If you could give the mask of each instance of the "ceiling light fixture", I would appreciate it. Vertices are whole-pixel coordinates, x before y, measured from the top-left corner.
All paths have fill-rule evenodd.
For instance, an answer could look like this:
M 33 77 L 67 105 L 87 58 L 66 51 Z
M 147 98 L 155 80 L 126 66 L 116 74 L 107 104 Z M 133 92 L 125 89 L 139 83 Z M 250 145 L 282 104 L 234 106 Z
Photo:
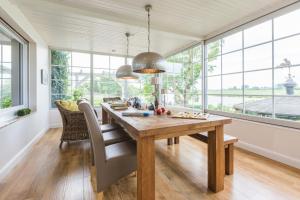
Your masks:
M 121 79 L 126 79 L 124 80 L 133 79 L 138 79 L 138 74 L 137 76 L 134 72 L 133 74 L 132 66 L 127 64 L 127 61 L 129 53 L 129 41 L 130 33 L 126 32 L 125 35 L 127 38 L 127 48 L 126 61 L 125 65 L 123 65 L 120 67 L 118 69 L 116 73 L 116 78 Z
M 148 52 L 145 52 L 141 53 L 134 57 L 132 65 L 133 69 L 133 72 L 140 73 L 149 74 L 153 74 L 165 72 L 164 63 L 165 61 L 163 57 L 159 54 L 155 52 L 150 52 L 150 11 L 152 8 L 152 6 L 150 5 L 146 5 L 145 8 L 148 14 Z

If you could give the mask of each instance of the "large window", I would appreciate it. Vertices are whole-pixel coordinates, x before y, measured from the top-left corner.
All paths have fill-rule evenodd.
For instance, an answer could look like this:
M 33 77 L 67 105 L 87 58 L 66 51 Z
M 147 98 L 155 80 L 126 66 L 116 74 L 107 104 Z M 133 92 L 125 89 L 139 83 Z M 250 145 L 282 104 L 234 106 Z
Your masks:
M 197 46 L 171 56 L 167 60 L 167 72 L 163 74 L 163 88 L 166 94 L 163 95 L 163 101 L 167 105 L 184 107 L 193 109 L 194 110 L 202 110 L 202 51 L 201 44 Z
M 289 13 L 269 20 L 251 27 L 244 28 L 231 34 L 225 33 L 223 37 L 212 39 L 206 42 L 206 52 L 205 61 L 207 70 L 206 75 L 207 84 L 206 89 L 207 93 L 206 104 L 208 110 L 219 111 L 229 113 L 245 114 L 255 116 L 300 121 L 300 34 L 300 30 L 298 24 L 300 20 L 300 9 Z
M 27 95 L 27 56 L 28 46 L 27 42 L 16 33 L 7 26 L 4 22 L 0 21 L 0 112 L 4 112 L 4 110 L 8 110 L 11 108 L 19 108 L 23 107 L 28 106 Z
M 55 107 L 54 102 L 56 100 L 62 99 L 77 100 L 81 98 L 87 98 L 92 102 L 94 106 L 99 107 L 104 97 L 110 97 L 119 96 L 121 97 L 124 92 L 125 87 L 129 97 L 139 97 L 146 103 L 153 102 L 153 87 L 151 84 L 151 75 L 141 75 L 138 80 L 127 81 L 123 80 L 116 80 L 116 71 L 120 66 L 125 64 L 126 58 L 119 56 L 113 56 L 90 53 L 86 53 L 56 50 L 51 50 L 51 99 L 52 107 Z M 131 64 L 132 62 L 132 58 L 128 58 L 126 63 Z

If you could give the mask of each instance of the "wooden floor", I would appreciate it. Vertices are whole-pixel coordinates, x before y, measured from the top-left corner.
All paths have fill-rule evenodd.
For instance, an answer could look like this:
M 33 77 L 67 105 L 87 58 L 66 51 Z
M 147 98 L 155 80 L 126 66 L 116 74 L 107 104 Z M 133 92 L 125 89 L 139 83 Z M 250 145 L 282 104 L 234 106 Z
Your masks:
M 157 141 L 156 146 L 156 199 L 163 200 L 169 199 L 174 200 L 180 199 L 185 200 L 210 199 L 217 200 L 235 199 L 239 200 L 246 199 L 253 199 L 257 200 L 264 199 L 270 200 L 281 199 L 300 199 L 300 171 L 245 151 L 238 149 L 235 150 L 235 175 L 225 177 L 225 187 L 224 191 L 215 194 L 207 190 L 207 167 L 206 144 L 200 142 L 188 137 L 182 137 L 180 145 L 167 146 L 165 140 Z M 85 142 L 69 144 L 64 144 L 62 151 L 58 148 L 61 129 L 51 129 L 41 140 L 34 145 L 32 149 L 25 158 L 11 173 L 5 180 L 0 183 L 0 200 L 47 199 L 64 199 L 69 200 L 96 199 L 90 179 L 90 166 L 89 143 Z M 104 192 L 104 200 L 134 200 L 136 196 L 136 177 L 131 175 L 121 180 Z

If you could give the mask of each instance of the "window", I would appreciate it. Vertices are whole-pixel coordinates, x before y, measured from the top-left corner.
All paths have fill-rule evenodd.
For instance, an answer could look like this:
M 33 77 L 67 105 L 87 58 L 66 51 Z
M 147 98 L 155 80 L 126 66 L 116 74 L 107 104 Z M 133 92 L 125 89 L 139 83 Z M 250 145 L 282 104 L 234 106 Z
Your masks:
M 206 50 L 205 62 L 207 71 L 206 76 L 207 83 L 206 90 L 206 109 L 213 111 L 220 111 L 224 113 L 235 113 L 277 119 L 300 121 L 300 58 L 299 54 L 300 50 L 300 30 L 297 25 L 300 19 L 300 9 L 278 17 L 276 17 L 254 26 L 243 29 L 236 33 L 208 41 L 205 46 Z
M 28 106 L 28 95 L 27 88 L 28 90 L 27 79 L 27 68 L 28 66 L 27 61 L 28 43 L 21 37 L 16 33 L 4 22 L 0 20 L 0 113 L 8 111 L 12 109 L 16 110 L 17 109 Z
M 167 61 L 166 73 L 163 74 L 163 86 L 166 94 L 163 95 L 163 101 L 167 105 L 184 107 L 193 109 L 194 110 L 202 110 L 202 50 L 201 45 L 199 45 L 174 55 L 168 58 Z
M 97 108 L 101 104 L 104 97 L 120 96 L 121 98 L 125 88 L 125 84 L 127 84 L 128 97 L 133 97 L 138 96 L 147 104 L 154 101 L 153 92 L 154 87 L 151 84 L 151 79 L 152 75 L 141 75 L 139 80 L 128 80 L 128 81 L 116 79 L 116 71 L 120 66 L 125 64 L 125 57 L 104 55 L 93 53 L 85 53 L 73 51 L 62 51 L 53 49 L 51 52 L 51 107 L 55 107 L 55 100 L 63 99 L 70 100 L 77 100 L 81 98 L 88 98 Z M 132 64 L 132 58 L 128 58 L 127 63 Z

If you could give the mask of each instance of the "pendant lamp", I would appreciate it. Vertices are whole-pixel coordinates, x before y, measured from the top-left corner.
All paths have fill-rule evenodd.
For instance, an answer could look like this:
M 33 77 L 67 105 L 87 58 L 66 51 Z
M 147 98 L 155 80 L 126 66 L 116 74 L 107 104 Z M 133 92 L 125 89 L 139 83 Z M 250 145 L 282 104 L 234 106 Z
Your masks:
M 129 50 L 129 41 L 130 33 L 125 33 L 125 35 L 127 38 L 127 49 L 126 60 L 126 64 L 121 66 L 122 67 L 119 67 L 116 73 L 116 78 L 121 79 L 126 79 L 124 80 L 132 79 L 136 79 L 140 78 L 134 73 L 133 72 L 131 65 L 129 65 L 128 66 L 127 61 Z
M 153 74 L 165 72 L 164 64 L 165 62 L 164 58 L 159 54 L 155 52 L 150 52 L 150 11 L 152 8 L 152 6 L 150 5 L 146 5 L 145 8 L 148 14 L 148 51 L 146 52 L 141 53 L 134 57 L 132 65 L 133 69 L 133 72 L 140 73 L 149 74 Z

